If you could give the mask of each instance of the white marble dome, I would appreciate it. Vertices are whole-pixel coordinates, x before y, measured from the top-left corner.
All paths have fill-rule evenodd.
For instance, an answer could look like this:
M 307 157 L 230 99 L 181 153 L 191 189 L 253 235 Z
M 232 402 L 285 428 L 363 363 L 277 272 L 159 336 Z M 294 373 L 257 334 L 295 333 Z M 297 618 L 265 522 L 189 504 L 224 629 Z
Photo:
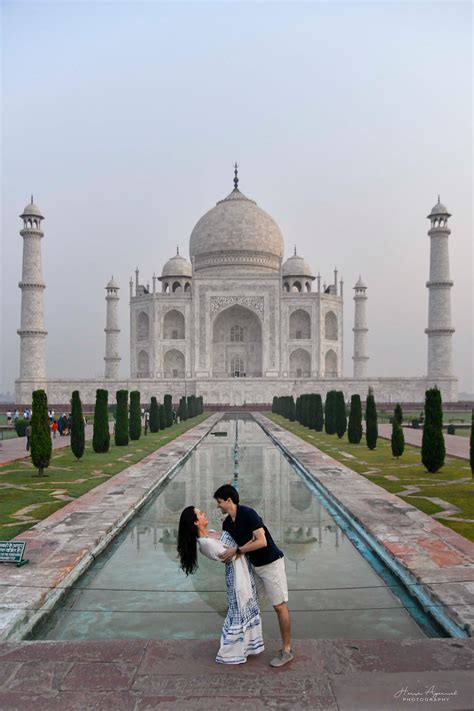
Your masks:
M 433 207 L 428 217 L 436 215 L 445 215 L 449 217 L 451 216 L 444 204 L 443 205 L 440 201 L 440 197 L 438 195 L 438 200 L 437 204 Z
M 210 270 L 228 268 L 250 271 L 279 271 L 280 263 L 284 250 L 282 233 L 274 220 L 252 200 L 248 198 L 236 188 L 226 198 L 220 201 L 199 220 L 192 231 L 189 246 L 190 255 L 195 270 L 205 269 Z
M 162 272 L 162 277 L 192 277 L 192 268 L 190 263 L 183 257 L 178 253 L 167 261 L 164 266 Z
M 296 253 L 285 261 L 282 267 L 282 277 L 300 276 L 314 278 L 311 267 L 305 259 Z

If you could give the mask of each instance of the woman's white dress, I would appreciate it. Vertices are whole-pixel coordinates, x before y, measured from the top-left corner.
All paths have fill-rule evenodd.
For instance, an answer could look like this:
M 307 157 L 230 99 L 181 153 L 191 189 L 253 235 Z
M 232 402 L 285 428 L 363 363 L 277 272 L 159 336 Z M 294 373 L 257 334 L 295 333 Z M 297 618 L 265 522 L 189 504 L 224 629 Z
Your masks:
M 238 664 L 246 662 L 248 655 L 260 654 L 264 649 L 260 612 L 258 607 L 256 589 L 252 571 L 246 555 L 242 555 L 225 564 L 225 575 L 227 591 L 228 609 L 222 631 L 219 650 L 216 658 L 217 662 L 228 664 Z M 221 562 L 218 556 L 228 547 L 235 547 L 236 543 L 227 532 L 222 531 L 219 539 L 211 538 L 198 538 L 199 551 L 208 558 Z

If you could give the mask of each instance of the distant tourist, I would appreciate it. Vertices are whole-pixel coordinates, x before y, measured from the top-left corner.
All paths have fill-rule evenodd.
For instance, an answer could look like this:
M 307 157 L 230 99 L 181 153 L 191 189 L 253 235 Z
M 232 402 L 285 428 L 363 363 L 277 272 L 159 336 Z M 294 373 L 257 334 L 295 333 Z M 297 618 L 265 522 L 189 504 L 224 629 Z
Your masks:
M 11 410 L 8 410 L 6 413 L 7 423 L 9 426 L 12 422 L 12 414 Z
M 54 439 L 56 438 L 58 430 L 58 422 L 55 420 L 53 420 L 51 427 Z
M 32 431 L 32 428 L 30 423 L 26 428 L 25 435 L 26 433 L 26 451 L 29 451 L 30 447 L 30 439 Z
M 224 531 L 220 533 L 208 529 L 208 521 L 205 514 L 193 506 L 188 506 L 181 514 L 178 531 L 178 552 L 182 570 L 188 575 L 194 573 L 198 566 L 197 555 L 198 547 L 202 555 L 219 562 L 219 555 L 230 549 L 234 550 L 225 567 L 228 609 L 221 635 L 220 645 L 215 662 L 226 664 L 238 664 L 246 662 L 248 656 L 261 653 L 264 649 L 260 613 L 257 601 L 256 587 L 250 564 L 246 556 L 235 552 L 236 543 L 229 534 Z

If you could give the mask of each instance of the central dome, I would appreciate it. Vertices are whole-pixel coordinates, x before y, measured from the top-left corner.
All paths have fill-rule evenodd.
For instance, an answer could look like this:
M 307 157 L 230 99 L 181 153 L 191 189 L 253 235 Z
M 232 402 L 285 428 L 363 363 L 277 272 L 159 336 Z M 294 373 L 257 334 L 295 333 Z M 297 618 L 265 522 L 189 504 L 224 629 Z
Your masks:
M 248 198 L 236 187 L 226 198 L 220 201 L 197 222 L 191 234 L 189 248 L 191 260 L 196 271 L 205 269 L 220 271 L 224 268 L 232 268 L 240 271 L 279 272 L 280 263 L 284 250 L 283 238 L 280 229 L 273 219 L 252 200 Z

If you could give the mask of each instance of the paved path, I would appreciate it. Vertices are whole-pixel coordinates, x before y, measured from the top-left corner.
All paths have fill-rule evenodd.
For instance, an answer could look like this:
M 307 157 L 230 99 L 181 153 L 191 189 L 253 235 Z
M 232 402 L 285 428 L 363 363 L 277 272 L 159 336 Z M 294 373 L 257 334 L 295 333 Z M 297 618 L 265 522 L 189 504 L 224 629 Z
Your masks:
M 461 436 L 444 434 L 446 453 L 453 456 L 465 459 L 469 459 L 469 437 L 465 437 Z M 406 443 L 414 446 L 421 447 L 423 430 L 421 429 L 415 429 L 407 427 L 403 427 L 403 431 Z M 382 438 L 391 439 L 392 427 L 390 424 L 379 424 L 378 427 L 379 434 Z
M 26 437 L 17 437 L 0 441 L 0 465 L 6 464 L 12 461 L 29 457 L 30 456 L 26 449 Z M 61 436 L 58 434 L 56 438 L 52 438 L 53 446 L 54 450 L 70 446 L 70 436 Z M 93 425 L 87 425 L 85 429 L 85 436 L 86 440 L 92 439 L 93 429 Z M 113 423 L 110 424 L 111 431 L 113 431 Z
M 207 711 L 211 709 L 257 711 L 265 709 L 292 711 L 400 711 L 410 707 L 425 709 L 441 708 L 445 711 L 473 709 L 472 681 L 474 666 L 474 640 L 425 639 L 421 640 L 301 640 L 294 643 L 295 660 L 280 670 L 269 669 L 268 662 L 279 647 L 276 641 L 266 641 L 266 650 L 243 665 L 229 666 L 214 663 L 217 641 L 146 641 L 34 642 L 0 643 L 0 708 L 4 711 L 77 711 L 81 710 L 116 711 Z

